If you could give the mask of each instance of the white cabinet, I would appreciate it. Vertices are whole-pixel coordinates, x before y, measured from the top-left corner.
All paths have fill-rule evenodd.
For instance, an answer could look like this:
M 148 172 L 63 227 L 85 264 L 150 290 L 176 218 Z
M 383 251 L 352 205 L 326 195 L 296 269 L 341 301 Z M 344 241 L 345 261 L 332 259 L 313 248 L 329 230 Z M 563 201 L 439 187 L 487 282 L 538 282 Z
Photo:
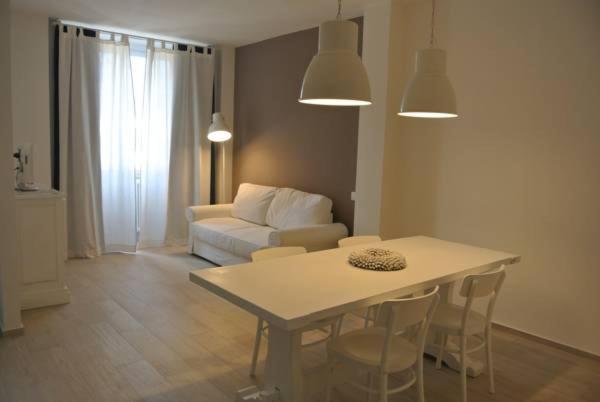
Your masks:
M 64 194 L 54 191 L 37 191 L 35 192 L 16 192 L 16 197 L 18 256 L 22 277 L 21 299 L 22 309 L 28 309 L 52 305 L 68 303 L 70 299 L 70 293 L 64 281 L 64 277 L 66 254 L 66 231 L 65 198 Z

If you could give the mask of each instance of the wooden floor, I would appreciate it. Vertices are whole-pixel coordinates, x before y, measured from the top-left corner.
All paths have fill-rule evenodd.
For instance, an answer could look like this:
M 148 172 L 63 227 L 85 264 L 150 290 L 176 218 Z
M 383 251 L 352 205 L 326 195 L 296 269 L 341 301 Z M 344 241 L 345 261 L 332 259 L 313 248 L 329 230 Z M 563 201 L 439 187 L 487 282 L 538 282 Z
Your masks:
M 0 338 L 0 402 L 168 401 L 173 402 L 196 401 L 234 401 L 235 391 L 255 382 L 247 375 L 255 325 L 255 318 L 188 281 L 188 270 L 211 266 L 201 259 L 185 255 L 183 248 L 166 248 L 135 254 L 114 254 L 91 260 L 76 260 L 68 263 L 68 280 L 72 295 L 72 303 L 65 306 L 24 311 L 25 336 Z M 469 401 L 600 401 L 600 363 L 504 331 L 495 331 L 496 395 L 487 394 L 487 378 L 485 374 L 469 381 Z M 427 360 L 425 370 L 427 400 L 437 402 L 459 401 L 459 378 L 457 373 L 447 368 L 436 371 L 432 360 Z M 315 365 L 325 360 L 323 349 L 305 353 L 306 365 Z M 365 399 L 357 392 L 349 393 L 342 390 L 336 394 L 337 401 L 357 401 Z M 417 400 L 412 390 L 394 397 L 392 401 Z

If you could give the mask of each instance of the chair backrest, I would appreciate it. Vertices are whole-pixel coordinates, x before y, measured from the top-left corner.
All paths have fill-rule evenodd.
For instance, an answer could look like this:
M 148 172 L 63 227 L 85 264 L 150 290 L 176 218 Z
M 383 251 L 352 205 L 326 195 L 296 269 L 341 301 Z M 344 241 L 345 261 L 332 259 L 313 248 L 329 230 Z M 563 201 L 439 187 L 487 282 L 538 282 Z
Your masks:
M 395 332 L 419 323 L 425 319 L 432 304 L 435 298 L 439 298 L 438 291 L 438 286 L 432 290 L 421 296 L 406 298 L 391 299 L 382 303 L 378 311 L 375 323 L 376 326 L 383 326 Z
M 307 250 L 303 247 L 274 247 L 272 248 L 268 248 L 255 251 L 251 255 L 252 261 L 255 262 L 284 257 L 301 254 L 307 253 Z
M 370 235 L 366 236 L 354 236 L 345 238 L 338 240 L 338 244 L 339 248 L 352 246 L 362 244 L 377 242 L 382 240 L 380 236 L 374 235 Z
M 466 328 L 466 324 L 473 301 L 476 298 L 489 297 L 486 315 L 486 328 L 490 327 L 496 301 L 506 275 L 504 265 L 498 268 L 481 274 L 467 275 L 463 281 L 460 291 L 460 295 L 467 298 L 463 312 L 461 324 L 461 328 Z
M 415 335 L 413 340 L 417 347 L 418 351 L 418 356 L 422 356 L 425 344 L 425 340 L 428 328 L 440 298 L 438 293 L 439 287 L 436 287 L 424 295 L 410 298 L 394 299 L 386 301 L 380 306 L 376 320 L 375 326 L 386 327 L 386 337 L 381 364 L 385 370 L 388 366 L 389 361 L 388 356 L 392 340 L 400 333 L 409 334 L 407 330 L 412 329 L 411 333 Z
M 503 265 L 497 269 L 480 274 L 467 275 L 464 279 L 460 291 L 460 295 L 463 297 L 473 297 L 475 298 L 486 297 L 498 292 L 504 280 L 506 274 Z

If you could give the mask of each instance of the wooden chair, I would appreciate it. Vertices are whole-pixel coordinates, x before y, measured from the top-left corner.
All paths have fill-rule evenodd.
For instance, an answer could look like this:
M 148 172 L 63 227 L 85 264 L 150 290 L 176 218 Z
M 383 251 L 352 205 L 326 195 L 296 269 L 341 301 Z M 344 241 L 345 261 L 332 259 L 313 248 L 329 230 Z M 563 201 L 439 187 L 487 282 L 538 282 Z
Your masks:
M 256 262 L 296 255 L 307 253 L 307 250 L 303 247 L 275 247 L 260 250 L 253 252 L 251 256 L 253 262 Z M 304 330 L 306 332 L 316 330 L 326 335 L 315 341 L 301 344 L 304 347 L 310 347 L 324 342 L 334 335 L 338 329 L 338 325 L 340 321 L 340 317 L 323 320 L 312 324 Z M 260 347 L 261 339 L 263 336 L 268 339 L 268 325 L 262 318 L 258 318 L 253 352 L 250 371 L 250 375 L 254 376 L 256 372 L 256 368 Z M 324 328 L 329 327 L 329 330 Z
M 424 402 L 423 365 L 423 355 L 428 327 L 439 301 L 438 286 L 421 297 L 388 300 L 381 304 L 374 326 L 349 332 L 336 337 L 328 344 L 329 360 L 329 374 L 325 401 L 330 402 L 333 377 L 336 367 L 340 364 L 344 364 L 367 371 L 369 378 L 368 386 L 351 381 L 347 381 L 350 385 L 367 392 L 369 402 L 372 394 L 379 394 L 379 402 L 388 402 L 388 395 L 406 390 L 417 382 L 419 401 Z M 402 385 L 393 389 L 388 389 L 388 377 L 391 373 L 409 371 L 410 379 Z M 377 389 L 373 387 L 373 376 L 378 376 L 379 382 Z
M 253 262 L 257 262 L 276 258 L 280 258 L 290 256 L 307 253 L 307 250 L 303 247 L 272 247 L 258 250 L 252 253 L 251 257 Z
M 370 243 L 378 242 L 382 241 L 381 237 L 377 235 L 366 235 L 364 236 L 356 236 L 348 237 L 338 240 L 338 247 L 341 248 Z M 368 327 L 370 323 L 375 321 L 378 305 L 370 306 L 365 310 L 361 310 L 350 313 L 364 320 L 364 328 Z
M 356 236 L 348 237 L 338 240 L 338 247 L 342 248 L 357 245 L 382 241 L 381 237 L 376 235 L 368 235 L 364 236 Z
M 464 306 L 446 303 L 441 303 L 431 323 L 431 327 L 440 337 L 440 346 L 436 361 L 436 368 L 440 369 L 445 351 L 459 353 L 461 365 L 462 402 L 467 402 L 467 383 L 465 358 L 467 353 L 472 353 L 486 346 L 486 352 L 489 381 L 489 392 L 494 394 L 495 390 L 493 374 L 491 324 L 492 317 L 497 297 L 506 276 L 504 266 L 497 269 L 486 273 L 466 276 L 463 281 L 460 291 L 460 296 L 467 298 Z M 488 297 L 487 312 L 483 315 L 471 310 L 472 304 L 475 299 Z M 457 336 L 460 340 L 458 348 L 447 349 L 448 335 Z M 467 339 L 476 341 L 473 347 L 467 349 Z

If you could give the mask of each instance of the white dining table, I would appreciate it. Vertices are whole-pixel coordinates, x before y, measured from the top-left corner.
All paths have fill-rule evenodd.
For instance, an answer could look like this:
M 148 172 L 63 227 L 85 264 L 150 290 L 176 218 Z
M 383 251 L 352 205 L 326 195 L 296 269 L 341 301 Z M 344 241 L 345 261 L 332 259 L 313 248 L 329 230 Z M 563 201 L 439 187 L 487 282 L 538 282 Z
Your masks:
M 264 386 L 266 390 L 277 390 L 283 402 L 305 402 L 304 376 L 301 363 L 301 338 L 302 328 L 315 321 L 333 317 L 382 302 L 389 299 L 419 292 L 440 285 L 442 289 L 442 297 L 448 300 L 452 297 L 451 285 L 468 274 L 480 273 L 499 266 L 513 264 L 521 260 L 519 255 L 421 236 L 389 240 L 365 245 L 328 250 L 264 261 L 225 267 L 195 270 L 190 273 L 190 280 L 269 323 L 269 337 Z M 408 262 L 404 270 L 387 272 L 366 270 L 354 267 L 348 263 L 348 256 L 352 251 L 369 247 L 384 248 L 402 253 Z

